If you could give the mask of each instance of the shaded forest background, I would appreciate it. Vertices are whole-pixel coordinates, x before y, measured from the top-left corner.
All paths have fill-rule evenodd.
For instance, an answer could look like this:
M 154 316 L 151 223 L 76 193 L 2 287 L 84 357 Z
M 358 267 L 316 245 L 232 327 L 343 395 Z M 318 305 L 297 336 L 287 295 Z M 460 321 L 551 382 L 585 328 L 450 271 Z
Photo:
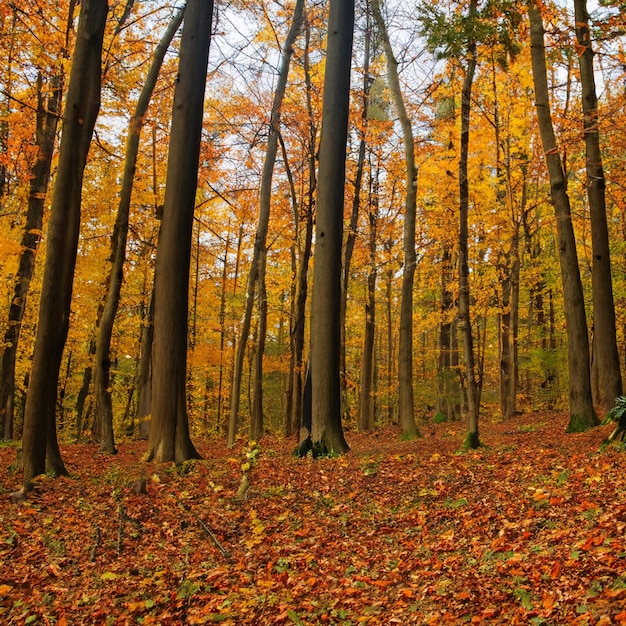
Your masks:
M 529 409 L 564 409 L 568 399 L 567 346 L 555 217 L 535 109 L 528 26 L 521 6 L 493 3 L 493 10 L 482 18 L 487 36 L 477 38 L 469 152 L 469 264 L 473 329 L 480 400 L 491 416 Z M 248 281 L 259 217 L 259 198 L 282 47 L 294 17 L 292 4 L 242 2 L 216 7 L 210 53 L 192 244 L 186 397 L 192 435 L 227 434 L 233 374 L 247 303 Z M 405 141 L 388 82 L 385 42 L 368 6 L 357 4 L 345 190 L 344 256 L 349 249 L 342 362 L 343 419 L 363 430 L 398 422 L 398 366 L 406 184 Z M 461 95 L 466 68 L 457 33 L 440 28 L 466 12 L 464 3 L 443 2 L 436 16 L 425 7 L 387 6 L 383 13 L 414 141 L 416 203 L 413 364 L 414 418 L 460 419 L 465 400 L 464 360 L 458 324 L 458 167 L 461 144 Z M 327 3 L 307 3 L 302 27 L 294 42 L 281 114 L 266 243 L 266 283 L 255 304 L 243 353 L 238 429 L 247 432 L 256 381 L 264 389 L 261 428 L 292 435 L 300 424 L 293 397 L 302 381 L 310 343 L 307 332 L 300 362 L 294 356 L 298 317 L 302 277 L 309 271 L 308 244 L 315 215 L 315 163 L 320 135 Z M 8 321 L 26 237 L 37 240 L 34 272 L 25 303 L 15 364 L 15 390 L 3 408 L 4 437 L 19 438 L 31 366 L 46 245 L 47 209 L 41 226 L 28 225 L 27 210 L 34 198 L 48 206 L 50 195 L 32 188 L 46 124 L 59 114 L 75 39 L 76 3 L 37 1 L 21 7 L 5 2 L 0 7 L 0 303 L 5 303 L 0 326 L 7 347 L 15 325 Z M 102 437 L 92 385 L 96 340 L 111 271 L 111 243 L 121 191 L 126 135 L 158 43 L 181 7 L 151 0 L 143 2 L 111 2 L 103 45 L 102 101 L 85 170 L 79 243 L 68 336 L 63 357 L 56 408 L 59 437 L 67 441 Z M 121 297 L 111 340 L 111 384 L 115 435 L 138 434 L 151 411 L 141 406 L 146 333 L 149 327 L 156 247 L 164 195 L 170 126 L 180 38 L 176 34 L 170 44 L 145 113 L 133 182 Z M 620 364 L 626 359 L 626 106 L 623 4 L 605 2 L 591 12 L 602 149 Z M 577 45 L 571 8 L 546 3 L 542 8 L 546 37 L 550 102 L 569 195 L 592 348 L 592 253 Z M 504 350 L 515 365 L 513 399 L 502 384 Z M 262 380 L 255 380 L 255 358 L 263 352 Z M 50 171 L 52 189 L 56 172 L 56 141 Z M 364 375 L 372 383 L 363 399 Z M 51 128 L 53 141 L 63 128 Z

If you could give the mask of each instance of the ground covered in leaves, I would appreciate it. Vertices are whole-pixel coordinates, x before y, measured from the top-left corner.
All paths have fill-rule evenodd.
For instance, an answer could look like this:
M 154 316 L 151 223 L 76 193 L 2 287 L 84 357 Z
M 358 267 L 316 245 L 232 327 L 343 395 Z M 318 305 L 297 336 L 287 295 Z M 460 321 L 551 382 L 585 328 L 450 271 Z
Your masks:
M 231 451 L 218 441 L 199 442 L 204 460 L 179 467 L 141 463 L 146 443 L 122 443 L 118 456 L 101 457 L 96 446 L 72 445 L 61 448 L 71 477 L 55 479 L 43 477 L 27 502 L 13 502 L 8 495 L 19 486 L 19 475 L 10 473 L 16 451 L 7 447 L 0 449 L 0 623 L 13 624 L 512 624 L 626 624 L 626 451 L 617 445 L 601 448 L 612 427 L 604 426 L 583 434 L 565 435 L 566 415 L 530 414 L 502 423 L 484 421 L 481 436 L 486 448 L 462 453 L 462 424 L 423 424 L 421 440 L 402 441 L 395 429 L 369 434 L 346 433 L 352 450 L 344 456 L 319 460 L 292 458 L 293 441 L 262 439 L 245 496 L 237 497 L 248 448 L 244 441 Z

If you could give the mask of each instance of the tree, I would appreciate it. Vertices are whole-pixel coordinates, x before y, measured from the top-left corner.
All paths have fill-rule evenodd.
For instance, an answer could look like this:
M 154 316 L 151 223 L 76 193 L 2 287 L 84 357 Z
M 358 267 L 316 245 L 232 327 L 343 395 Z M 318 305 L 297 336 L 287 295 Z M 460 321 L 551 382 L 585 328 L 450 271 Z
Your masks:
M 609 411 L 617 398 L 622 395 L 622 383 L 617 342 L 608 228 L 606 211 L 605 184 L 599 133 L 599 116 L 593 65 L 593 53 L 586 0 L 574 0 L 577 47 L 582 93 L 583 122 L 586 153 L 587 195 L 589 203 L 592 244 L 593 337 L 592 348 L 592 390 L 596 404 L 605 412 Z
M 415 421 L 413 382 L 413 299 L 414 279 L 417 260 L 415 251 L 416 237 L 417 169 L 415 163 L 415 151 L 414 138 L 411 123 L 405 106 L 398 75 L 398 63 L 394 55 L 385 23 L 382 14 L 379 0 L 373 0 L 372 9 L 383 43 L 387 65 L 389 87 L 402 130 L 405 158 L 406 180 L 403 245 L 404 253 L 402 277 L 398 365 L 398 378 L 399 382 L 398 395 L 399 420 L 404 434 L 411 436 L 420 435 Z
M 340 340 L 341 265 L 346 148 L 349 109 L 350 79 L 354 17 L 354 0 L 330 0 L 326 65 L 322 117 L 322 131 L 319 154 L 318 185 L 318 198 L 310 333 L 311 339 L 312 426 L 311 441 L 318 453 L 341 453 L 348 450 L 341 422 Z
M 204 96 L 212 26 L 213 0 L 188 0 L 180 47 L 179 66 L 174 96 L 164 207 L 156 258 L 154 328 L 152 363 L 152 417 L 149 442 L 148 459 L 179 462 L 200 456 L 190 440 L 186 402 L 189 277 L 193 220 L 202 129 Z
M 528 10 L 530 25 L 532 68 L 538 125 L 549 175 L 551 196 L 556 218 L 559 255 L 567 333 L 569 380 L 569 404 L 570 418 L 568 432 L 583 431 L 599 423 L 593 406 L 590 382 L 589 347 L 583 291 L 579 268 L 566 179 L 553 127 L 549 99 L 543 25 L 540 9 L 535 1 L 531 0 Z
M 101 451 L 110 454 L 115 452 L 113 425 L 113 411 L 111 395 L 110 366 L 110 348 L 114 322 L 118 310 L 123 279 L 132 191 L 139 148 L 141 130 L 166 52 L 183 19 L 185 7 L 184 5 L 171 20 L 156 49 L 134 112 L 129 123 L 120 196 L 114 229 L 111 239 L 110 270 L 107 282 L 108 286 L 97 335 L 95 355 L 95 375 L 96 421 L 100 424 L 101 440 Z
M 468 414 L 468 431 L 465 445 L 470 448 L 476 448 L 480 446 L 478 423 L 480 406 L 478 385 L 476 378 L 475 356 L 470 309 L 471 304 L 469 275 L 468 227 L 469 197 L 468 157 L 469 151 L 471 102 L 472 86 L 477 63 L 477 41 L 473 35 L 469 33 L 467 41 L 465 73 L 461 96 L 461 125 L 459 167 L 459 305 L 459 324 L 463 338 L 463 350 L 465 362 Z M 477 0 L 470 0 L 468 18 L 470 22 L 477 17 Z
M 270 116 L 268 141 L 262 175 L 259 201 L 260 207 L 252 261 L 247 283 L 246 306 L 235 364 L 231 392 L 228 438 L 228 445 L 233 447 L 236 434 L 244 356 L 249 335 L 257 284 L 260 304 L 258 342 L 256 357 L 254 392 L 251 420 L 251 436 L 253 440 L 261 436 L 263 428 L 263 370 L 262 366 L 266 331 L 266 315 L 267 303 L 265 291 L 265 272 L 267 253 L 267 237 L 270 215 L 273 177 L 278 147 L 278 138 L 280 131 L 281 110 L 286 88 L 293 47 L 302 25 L 304 14 L 304 0 L 297 0 L 290 29 L 286 39 L 281 57 L 278 79 Z
M 364 431 L 370 430 L 374 426 L 375 406 L 374 391 L 375 375 L 374 357 L 375 353 L 376 303 L 377 263 L 377 243 L 379 212 L 379 164 L 374 171 L 370 170 L 370 179 L 368 201 L 369 240 L 369 266 L 367 272 L 367 280 L 365 302 L 365 325 L 361 371 L 358 422 L 359 430 Z
M 370 64 L 372 32 L 369 2 L 366 0 L 365 13 L 366 22 L 365 27 L 362 99 L 362 106 L 360 124 L 358 129 L 359 143 L 356 171 L 354 178 L 354 188 L 352 205 L 347 234 L 345 238 L 342 272 L 341 321 L 341 359 L 340 366 L 342 385 L 342 393 L 346 394 L 346 321 L 348 297 L 352 260 L 357 235 L 357 231 L 361 201 L 362 185 L 367 143 L 366 139 L 368 124 L 368 101 L 372 81 L 369 68 Z
M 306 148 L 306 162 L 308 174 L 308 181 L 305 198 L 301 203 L 304 223 L 304 236 L 299 235 L 302 230 L 300 212 L 297 205 L 294 209 L 294 220 L 296 227 L 296 240 L 294 244 L 294 263 L 295 267 L 290 330 L 291 356 L 287 404 L 286 434 L 290 435 L 298 431 L 302 420 L 302 402 L 305 371 L 303 359 L 305 340 L 306 308 L 309 286 L 308 274 L 313 240 L 315 198 L 316 184 L 316 161 L 317 129 L 312 100 L 313 85 L 311 78 L 310 55 L 310 26 L 308 16 L 304 23 L 305 41 L 303 64 L 306 92 L 307 132 L 303 141 Z M 303 437 L 305 438 L 310 435 L 310 431 Z
M 29 183 L 28 208 L 22 237 L 18 271 L 14 285 L 14 291 L 9 309 L 8 322 L 4 337 L 4 347 L 1 360 L 0 395 L 0 412 L 4 421 L 0 420 L 0 433 L 7 439 L 13 438 L 15 381 L 15 368 L 22 321 L 26 306 L 26 302 L 35 268 L 35 260 L 42 234 L 44 209 L 48 189 L 64 84 L 64 61 L 67 56 L 75 3 L 70 3 L 65 36 L 65 45 L 50 82 L 49 94 L 46 98 L 46 83 L 43 70 L 39 68 L 36 82 L 37 96 L 35 142 L 38 149 L 38 155 L 32 168 L 32 176 Z M 0 190 L 2 186 L 3 175 L 0 171 Z
M 23 440 L 23 483 L 25 490 L 30 488 L 34 477 L 48 470 L 58 474 L 66 473 L 57 442 L 55 412 L 59 371 L 69 324 L 74 269 L 76 261 L 81 212 L 82 179 L 93 131 L 100 105 L 102 44 L 108 8 L 107 0 L 82 0 L 81 9 L 64 113 L 58 166 L 47 236 L 47 250 L 39 312 L 39 319 L 31 373 L 25 408 Z

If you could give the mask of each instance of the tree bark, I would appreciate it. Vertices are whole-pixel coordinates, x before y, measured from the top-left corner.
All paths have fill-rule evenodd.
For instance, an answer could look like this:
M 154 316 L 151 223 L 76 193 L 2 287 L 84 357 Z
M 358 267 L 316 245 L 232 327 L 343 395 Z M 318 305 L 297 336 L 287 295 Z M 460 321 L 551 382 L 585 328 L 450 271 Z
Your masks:
M 330 0 L 327 49 L 322 116 L 322 130 L 319 155 L 318 184 L 318 202 L 315 246 L 311 322 L 312 444 L 317 453 L 343 453 L 349 449 L 343 432 L 341 412 L 340 347 L 341 333 L 340 324 L 341 276 L 346 150 L 348 127 L 351 64 L 354 18 L 354 0 Z
M 149 439 L 151 420 L 152 372 L 152 349 L 154 334 L 154 316 L 155 292 L 152 288 L 147 310 L 143 316 L 141 322 L 140 349 L 135 380 L 135 385 L 137 393 L 137 419 L 139 424 L 138 428 L 139 438 Z
M 29 188 L 28 206 L 24 230 L 21 241 L 21 250 L 18 269 L 8 316 L 8 322 L 4 337 L 4 346 L 1 362 L 0 397 L 0 411 L 3 419 L 0 424 L 5 439 L 13 439 L 15 380 L 15 366 L 22 322 L 31 281 L 34 273 L 36 254 L 42 234 L 44 206 L 48 188 L 63 88 L 63 73 L 60 68 L 52 80 L 52 92 L 46 104 L 44 100 L 42 72 L 38 72 L 37 85 L 37 105 L 35 142 L 39 152 L 33 168 Z
M 592 355 L 593 380 L 597 381 L 597 389 L 592 389 L 596 405 L 606 413 L 614 406 L 616 398 L 622 395 L 622 383 L 616 333 L 616 323 L 612 281 L 609 238 L 606 210 L 605 183 L 600 143 L 598 106 L 593 65 L 593 54 L 586 0 L 574 0 L 576 33 L 582 93 L 583 120 L 586 154 L 587 194 L 589 203 L 592 245 L 593 336 Z
M 415 163 L 415 151 L 413 131 L 404 102 L 398 74 L 398 63 L 394 55 L 381 9 L 380 0 L 373 0 L 372 9 L 383 43 L 386 58 L 389 88 L 401 126 L 405 153 L 406 186 L 403 242 L 404 256 L 401 294 L 398 365 L 398 379 L 399 383 L 398 396 L 399 420 L 403 433 L 410 436 L 420 436 L 415 420 L 413 381 L 413 293 L 416 264 L 416 219 L 417 171 Z
M 245 350 L 249 335 L 257 283 L 261 292 L 265 298 L 265 269 L 267 253 L 267 237 L 271 208 L 272 181 L 278 148 L 278 139 L 280 128 L 281 111 L 286 88 L 293 47 L 302 25 L 304 14 L 304 0 L 297 0 L 290 28 L 282 52 L 279 73 L 271 111 L 268 142 L 261 179 L 259 216 L 250 271 L 248 277 L 246 295 L 247 299 L 244 319 L 235 364 L 231 394 L 228 439 L 228 446 L 233 447 L 238 427 L 240 394 Z M 262 365 L 267 321 L 263 320 L 260 324 L 259 329 L 255 378 L 259 379 L 255 384 L 251 420 L 255 433 L 259 436 L 263 424 L 262 381 L 263 371 Z M 262 308 L 266 311 L 266 303 L 262 302 Z
M 58 474 L 67 473 L 59 450 L 56 432 L 55 410 L 60 366 L 68 330 L 74 271 L 76 261 L 80 222 L 83 173 L 100 104 L 102 43 L 108 9 L 107 0 L 82 0 L 81 10 L 65 108 L 57 174 L 52 203 L 37 332 L 29 387 L 26 401 L 23 440 L 24 487 L 29 489 L 34 477 L 48 470 Z
M 96 420 L 101 426 L 100 451 L 110 455 L 116 452 L 114 440 L 110 371 L 110 349 L 114 323 L 119 304 L 124 271 L 131 199 L 139 148 L 141 130 L 166 52 L 183 19 L 184 4 L 171 21 L 157 46 L 141 92 L 129 124 L 119 202 L 113 234 L 111 238 L 110 267 L 106 294 L 96 340 L 95 377 Z
M 593 406 L 590 382 L 589 343 L 583 291 L 580 275 L 566 179 L 557 145 L 550 112 L 543 25 L 540 11 L 536 3 L 531 3 L 528 10 L 530 26 L 532 67 L 538 123 L 549 175 L 552 202 L 555 209 L 559 254 L 567 333 L 569 380 L 569 405 L 570 417 L 567 432 L 583 431 L 599 423 Z
M 155 308 L 152 362 L 152 416 L 149 443 L 148 459 L 179 462 L 200 457 L 190 438 L 186 403 L 189 284 L 193 221 L 202 130 L 204 98 L 213 12 L 213 0 L 188 0 L 180 47 L 179 66 L 174 97 L 164 208 L 157 250 L 155 274 Z
M 468 251 L 469 183 L 468 172 L 471 102 L 471 95 L 477 60 L 476 40 L 470 38 L 467 44 L 466 66 L 461 98 L 461 129 L 459 169 L 459 325 L 462 333 L 465 364 L 468 417 L 468 431 L 465 443 L 465 447 L 476 448 L 480 446 L 478 423 L 479 417 L 479 390 L 476 375 L 476 362 L 473 337 L 470 304 L 471 299 L 470 294 Z M 477 11 L 477 0 L 470 0 L 468 19 L 475 19 Z
M 341 305 L 341 360 L 340 367 L 342 383 L 342 394 L 345 398 L 346 388 L 346 352 L 345 339 L 348 292 L 351 264 L 357 233 L 358 223 L 361 201 L 361 191 L 366 152 L 366 139 L 368 120 L 368 105 L 369 93 L 371 85 L 369 68 L 370 64 L 371 32 L 369 5 L 365 7 L 366 26 L 365 31 L 362 99 L 361 126 L 358 131 L 360 137 L 354 187 L 354 193 L 347 236 L 345 238 L 345 243 L 343 265 Z M 349 417 L 348 403 L 346 402 L 346 417 Z
M 374 425 L 375 408 L 374 397 L 374 359 L 376 316 L 377 250 L 377 231 L 379 212 L 378 197 L 378 170 L 370 174 L 371 178 L 369 198 L 369 264 L 367 276 L 365 307 L 365 323 L 361 369 L 358 426 L 360 431 L 367 431 L 372 429 Z
M 305 341 L 306 303 L 309 289 L 308 284 L 308 276 L 313 236 L 315 205 L 315 195 L 317 182 L 316 173 L 316 158 L 317 130 L 313 108 L 312 96 L 313 90 L 310 67 L 310 28 L 308 19 L 305 19 L 305 44 L 303 65 L 306 89 L 306 101 L 308 121 L 308 185 L 304 210 L 304 242 L 302 243 L 295 289 L 295 299 L 290 334 L 294 366 L 292 370 L 292 381 L 290 385 L 291 408 L 288 417 L 288 435 L 297 432 L 302 420 L 302 406 L 305 370 L 303 360 Z M 293 216 L 296 221 L 300 221 L 299 216 Z

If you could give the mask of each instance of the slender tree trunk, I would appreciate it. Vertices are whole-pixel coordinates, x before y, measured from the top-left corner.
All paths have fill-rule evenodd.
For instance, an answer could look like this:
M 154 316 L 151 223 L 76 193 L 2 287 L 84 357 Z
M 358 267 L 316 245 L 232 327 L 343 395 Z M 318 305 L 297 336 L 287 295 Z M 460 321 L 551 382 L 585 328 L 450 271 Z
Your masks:
M 468 414 L 468 431 L 464 446 L 477 449 L 480 445 L 478 425 L 479 411 L 479 393 L 476 373 L 475 354 L 471 319 L 468 250 L 469 194 L 468 163 L 470 129 L 471 95 L 477 60 L 476 41 L 470 37 L 467 46 L 466 65 L 461 100 L 461 130 L 459 168 L 459 294 L 459 324 L 463 339 L 465 365 Z M 477 11 L 477 0 L 471 0 L 468 16 L 470 20 L 475 18 Z
M 88 363 L 83 372 L 83 376 L 80 389 L 77 395 L 76 408 L 76 441 L 79 442 L 86 425 L 86 418 L 85 409 L 92 379 L 93 369 L 91 361 L 95 353 L 95 342 L 93 338 L 90 338 L 87 355 Z M 97 419 L 93 423 L 92 436 L 98 440 L 100 436 L 99 425 Z
M 394 350 L 393 319 L 392 303 L 393 301 L 393 283 L 394 271 L 392 266 L 391 251 L 393 247 L 393 241 L 390 239 L 385 246 L 389 256 L 387 260 L 388 268 L 386 273 L 385 288 L 386 316 L 386 331 L 387 349 L 386 370 L 387 392 L 387 416 L 389 425 L 394 423 L 394 404 L 393 399 L 397 397 L 394 388 L 394 377 L 393 372 Z
M 135 386 L 137 393 L 137 414 L 139 437 L 145 439 L 149 438 L 150 430 L 151 402 L 152 390 L 152 349 L 154 334 L 154 315 L 155 293 L 152 288 L 148 308 L 141 322 L 140 350 L 135 381 Z
M 453 279 L 452 255 L 448 246 L 444 245 L 441 261 L 440 311 L 441 319 L 439 330 L 439 353 L 438 366 L 439 374 L 437 411 L 449 420 L 454 420 L 459 417 L 460 409 L 460 400 L 459 379 L 457 370 L 458 360 L 453 363 L 453 356 L 455 352 L 454 341 L 455 334 L 453 325 L 454 307 L 454 299 L 451 287 Z
M 540 10 L 536 4 L 531 3 L 528 9 L 530 24 L 532 67 L 538 123 L 549 175 L 552 201 L 555 209 L 560 263 L 567 333 L 569 377 L 569 405 L 570 417 L 567 432 L 585 430 L 599 423 L 593 406 L 590 381 L 589 341 L 583 292 L 579 269 L 577 253 L 566 180 L 552 123 L 549 101 L 543 26 Z
M 157 249 L 155 276 L 155 308 L 152 362 L 152 415 L 149 443 L 148 459 L 180 463 L 188 459 L 200 457 L 190 438 L 186 401 L 189 282 L 192 233 L 203 117 L 203 110 L 209 50 L 212 28 L 213 0 L 188 0 L 180 46 L 179 65 L 174 98 L 163 216 Z
M 377 251 L 378 199 L 378 171 L 370 174 L 370 178 L 377 177 L 370 184 L 370 191 L 368 200 L 369 208 L 369 264 L 367 278 L 365 306 L 365 324 L 361 372 L 359 412 L 358 425 L 360 431 L 368 431 L 374 426 L 374 348 L 376 324 L 376 292 L 377 270 Z
M 312 419 L 311 442 L 316 453 L 344 452 L 349 449 L 343 433 L 341 410 L 340 349 L 341 332 L 340 327 L 341 276 L 346 149 L 348 125 L 352 47 L 354 20 L 354 0 L 330 0 L 326 64 L 318 177 L 318 202 L 311 318 L 311 353 Z
M 281 110 L 286 88 L 293 47 L 302 25 L 304 14 L 304 0 L 297 0 L 290 28 L 282 52 L 279 73 L 270 118 L 268 142 L 261 180 L 259 219 L 255 239 L 252 261 L 247 284 L 247 300 L 244 319 L 236 359 L 231 392 L 228 438 L 228 446 L 233 447 L 238 427 L 241 378 L 246 345 L 248 340 L 257 283 L 260 291 L 265 292 L 265 270 L 267 251 L 266 245 L 271 207 L 272 183 L 278 147 L 278 139 L 280 128 Z M 253 402 L 253 413 L 250 421 L 255 424 L 255 429 L 262 429 L 263 417 L 262 394 L 262 365 L 266 320 L 259 327 L 260 332 L 259 339 L 261 344 L 257 352 L 257 366 L 254 374 L 260 379 L 255 388 L 256 398 Z
M 298 261 L 300 248 L 301 232 L 300 207 L 301 201 L 298 197 L 284 141 L 280 135 L 281 149 L 289 186 L 293 214 L 294 236 L 290 249 L 292 280 L 289 297 L 290 309 L 288 318 L 289 322 L 288 330 L 290 347 L 289 364 L 289 371 L 287 377 L 287 383 L 285 408 L 284 431 L 286 437 L 291 436 L 296 430 L 297 426 L 294 418 L 294 391 L 296 384 L 296 355 L 294 347 L 294 338 L 295 312 L 296 308 Z M 308 25 L 305 25 L 306 39 L 308 45 Z M 305 47 L 305 65 L 307 52 Z M 281 315 L 281 330 L 283 320 Z
M 184 5 L 171 21 L 157 46 L 141 92 L 129 124 L 127 137 L 122 181 L 116 219 L 111 240 L 110 263 L 110 272 L 107 282 L 108 286 L 97 334 L 95 366 L 95 376 L 96 418 L 101 427 L 101 452 L 108 454 L 115 453 L 110 373 L 110 349 L 114 323 L 119 305 L 123 279 L 132 191 L 139 152 L 140 136 L 144 120 L 160 71 L 167 50 L 183 19 Z
M 357 233 L 359 214 L 361 202 L 361 191 L 366 151 L 366 139 L 368 120 L 368 102 L 371 83 L 369 73 L 371 38 L 370 11 L 367 5 L 365 11 L 366 24 L 364 48 L 364 60 L 363 73 L 361 125 L 359 132 L 360 137 L 351 214 L 345 244 L 343 264 L 341 307 L 341 359 L 340 368 L 342 380 L 342 396 L 345 397 L 346 389 L 346 345 L 345 347 L 347 305 L 349 281 L 351 264 Z M 369 5 L 369 0 L 365 3 Z
M 605 183 L 600 143 L 598 106 L 594 74 L 592 44 L 586 0 L 574 0 L 576 30 L 582 94 L 583 121 L 586 152 L 587 192 L 589 202 L 592 244 L 593 336 L 593 355 L 592 362 L 598 389 L 592 389 L 596 405 L 605 413 L 614 406 L 616 398 L 622 395 L 622 383 L 616 333 L 615 310 L 612 283 L 609 237 L 606 212 Z
M 222 399 L 224 375 L 224 359 L 226 336 L 226 286 L 228 274 L 228 258 L 230 250 L 230 232 L 229 230 L 225 243 L 224 260 L 222 274 L 220 300 L 220 359 L 218 384 L 216 424 L 218 428 L 221 424 L 222 414 Z
M 306 305 L 308 294 L 308 276 L 313 236 L 315 195 L 317 183 L 316 173 L 317 131 L 312 99 L 313 87 L 310 68 L 310 28 L 308 18 L 305 22 L 305 46 L 303 63 L 306 88 L 306 100 L 308 119 L 308 186 L 304 211 L 304 240 L 302 245 L 296 282 L 295 303 L 291 328 L 291 341 L 294 358 L 293 381 L 291 385 L 291 391 L 292 405 L 290 417 L 290 434 L 298 431 L 302 421 L 302 402 L 303 398 L 305 369 L 303 360 L 305 341 Z
M 25 410 L 23 441 L 23 484 L 26 489 L 30 488 L 34 477 L 48 470 L 60 474 L 66 473 L 57 442 L 55 410 L 60 365 L 68 330 L 73 281 L 79 233 L 82 184 L 84 169 L 100 102 L 102 44 L 108 8 L 107 0 L 83 0 L 69 82 L 63 125 L 58 167 L 48 230 L 47 251 L 32 368 Z
M 0 114 L 0 206 L 2 208 L 4 198 L 9 195 L 10 177 L 8 166 L 9 161 L 6 157 L 8 153 L 10 134 L 10 128 L 8 119 L 11 109 L 11 103 L 13 91 L 13 74 L 14 54 L 18 30 L 17 26 L 20 15 L 20 10 L 16 4 L 10 7 L 12 13 L 12 21 L 10 31 L 6 62 L 7 76 L 4 86 L 5 105 L 4 109 Z
M 8 316 L 8 324 L 5 332 L 1 363 L 0 392 L 0 411 L 3 419 L 1 432 L 6 440 L 13 438 L 15 381 L 15 366 L 21 328 L 27 297 L 35 267 L 35 259 L 42 233 L 44 206 L 48 188 L 54 147 L 63 88 L 63 71 L 59 70 L 51 80 L 52 91 L 46 103 L 43 92 L 43 78 L 40 70 L 37 79 L 37 106 L 35 140 L 39 152 L 33 168 L 29 188 L 28 206 L 24 231 L 21 241 L 21 250 L 18 269 Z
M 383 43 L 386 58 L 389 87 L 402 130 L 405 156 L 406 180 L 406 188 L 404 222 L 404 257 L 401 296 L 398 365 L 398 377 L 399 385 L 398 394 L 399 422 L 405 435 L 420 436 L 415 420 L 413 381 L 413 294 L 416 259 L 415 247 L 416 241 L 416 218 L 417 172 L 415 161 L 415 150 L 412 126 L 405 107 L 398 74 L 398 63 L 394 55 L 381 9 L 380 0 L 373 0 L 372 9 Z
M 258 302 L 258 312 L 259 316 L 258 321 L 256 351 L 254 357 L 254 380 L 250 429 L 250 437 L 252 441 L 257 441 L 262 437 L 264 428 L 263 399 L 263 361 L 266 341 L 267 323 L 267 295 L 265 278 L 266 270 L 266 262 L 267 258 L 265 249 L 265 253 L 260 256 L 259 261 Z

